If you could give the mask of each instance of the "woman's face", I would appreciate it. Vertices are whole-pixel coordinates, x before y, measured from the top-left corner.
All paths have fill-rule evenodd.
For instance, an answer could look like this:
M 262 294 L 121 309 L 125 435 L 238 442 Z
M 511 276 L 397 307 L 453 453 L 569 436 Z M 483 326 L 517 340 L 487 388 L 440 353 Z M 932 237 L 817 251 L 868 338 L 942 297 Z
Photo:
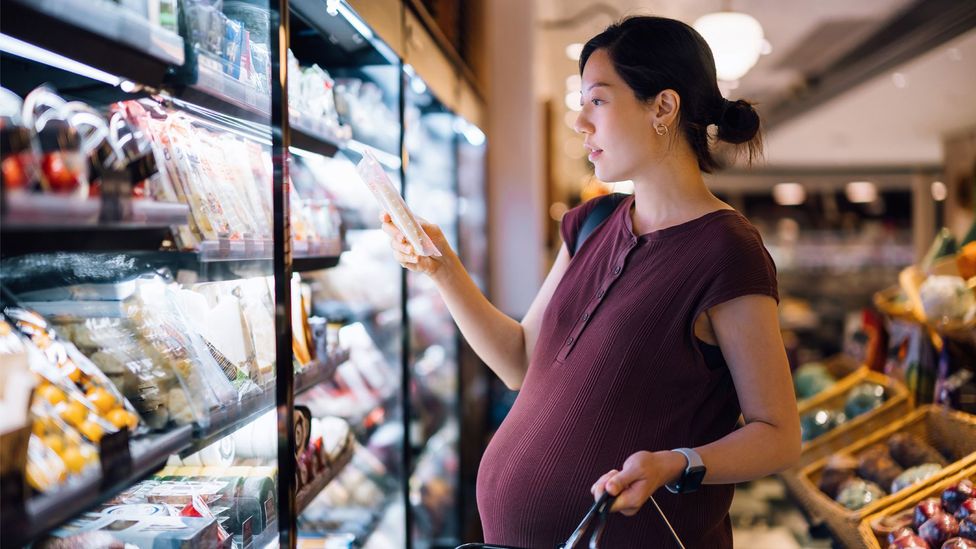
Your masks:
M 656 134 L 653 127 L 653 114 L 650 104 L 639 101 L 632 90 L 616 72 L 606 50 L 600 49 L 593 52 L 587 61 L 582 74 L 581 99 L 582 109 L 575 124 L 575 130 L 584 135 L 584 145 L 598 179 L 609 182 L 630 180 L 661 152 L 665 138 Z

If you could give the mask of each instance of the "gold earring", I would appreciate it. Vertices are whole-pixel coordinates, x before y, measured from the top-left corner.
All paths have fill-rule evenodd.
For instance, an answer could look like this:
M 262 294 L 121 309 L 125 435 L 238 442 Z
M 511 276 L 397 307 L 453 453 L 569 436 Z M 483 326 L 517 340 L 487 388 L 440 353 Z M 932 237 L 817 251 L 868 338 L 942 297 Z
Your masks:
M 660 136 L 664 136 L 668 134 L 669 130 L 668 126 L 667 126 L 663 124 L 658 124 L 655 128 L 656 133 Z

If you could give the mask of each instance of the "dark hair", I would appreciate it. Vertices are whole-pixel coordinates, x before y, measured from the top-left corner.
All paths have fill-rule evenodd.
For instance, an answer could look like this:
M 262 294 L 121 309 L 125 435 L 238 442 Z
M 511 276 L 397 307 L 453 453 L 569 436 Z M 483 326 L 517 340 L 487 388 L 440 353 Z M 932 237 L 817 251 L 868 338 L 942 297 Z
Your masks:
M 600 49 L 606 50 L 617 72 L 641 101 L 653 100 L 661 90 L 672 89 L 680 95 L 679 125 L 696 155 L 700 169 L 707 174 L 720 167 L 710 148 L 707 128 L 711 124 L 717 125 L 717 139 L 734 144 L 746 144 L 749 163 L 761 154 L 762 146 L 759 117 L 752 104 L 744 100 L 727 101 L 718 88 L 714 58 L 708 45 L 698 32 L 688 25 L 677 20 L 647 16 L 631 16 L 611 25 L 586 43 L 580 56 L 579 67 L 581 75 L 590 55 Z

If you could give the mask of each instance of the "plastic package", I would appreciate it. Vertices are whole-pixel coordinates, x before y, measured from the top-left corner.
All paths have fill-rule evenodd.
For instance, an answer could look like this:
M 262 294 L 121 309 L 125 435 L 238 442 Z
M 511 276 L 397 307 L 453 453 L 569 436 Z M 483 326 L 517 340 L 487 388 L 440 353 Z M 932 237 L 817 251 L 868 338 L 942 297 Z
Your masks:
M 41 181 L 43 189 L 48 192 L 70 195 L 81 198 L 87 198 L 89 189 L 87 166 L 81 148 L 81 140 L 77 132 L 66 119 L 66 115 L 63 111 L 66 102 L 45 85 L 34 90 L 24 98 L 23 115 L 24 124 L 35 134 L 41 150 Z
M 376 200 L 391 217 L 395 226 L 403 233 L 418 255 L 439 257 L 441 254 L 409 209 L 379 163 L 367 149 L 363 154 L 363 158 L 357 166 L 357 171 L 364 182 L 374 195 Z
M 42 384 L 38 391 L 45 391 L 48 399 L 65 421 L 81 431 L 88 439 L 97 443 L 105 432 L 113 432 L 124 427 L 135 433 L 140 424 L 139 418 L 132 406 L 102 372 L 71 344 L 63 341 L 40 315 L 24 309 L 8 308 L 6 312 L 21 332 L 28 336 L 47 359 L 47 364 L 33 359 L 30 366 L 50 385 Z

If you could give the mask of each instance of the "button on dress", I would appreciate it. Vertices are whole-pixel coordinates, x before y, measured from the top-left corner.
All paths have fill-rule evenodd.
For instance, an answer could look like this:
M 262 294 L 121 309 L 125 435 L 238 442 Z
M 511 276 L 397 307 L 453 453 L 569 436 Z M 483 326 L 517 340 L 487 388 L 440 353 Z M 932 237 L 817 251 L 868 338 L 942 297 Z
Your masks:
M 778 299 L 775 267 L 756 229 L 735 210 L 718 210 L 688 222 L 640 236 L 633 235 L 630 213 L 634 198 L 627 197 L 575 253 L 545 312 L 539 337 L 523 384 L 512 408 L 486 449 L 478 474 L 477 499 L 486 542 L 529 548 L 552 548 L 564 541 L 592 503 L 589 487 L 606 471 L 620 468 L 627 457 L 636 452 L 701 446 L 731 433 L 741 412 L 731 376 L 720 355 L 707 361 L 694 334 L 694 322 L 701 312 L 742 295 L 757 294 Z M 705 485 L 694 494 L 674 495 L 661 488 L 654 496 L 688 548 L 732 548 L 732 534 L 728 511 L 734 490 L 732 485 Z M 653 506 L 647 504 L 634 517 L 612 514 L 601 546 L 613 548 L 676 546 Z M 560 232 L 571 250 L 584 219 L 594 206 L 593 200 L 566 213 Z

